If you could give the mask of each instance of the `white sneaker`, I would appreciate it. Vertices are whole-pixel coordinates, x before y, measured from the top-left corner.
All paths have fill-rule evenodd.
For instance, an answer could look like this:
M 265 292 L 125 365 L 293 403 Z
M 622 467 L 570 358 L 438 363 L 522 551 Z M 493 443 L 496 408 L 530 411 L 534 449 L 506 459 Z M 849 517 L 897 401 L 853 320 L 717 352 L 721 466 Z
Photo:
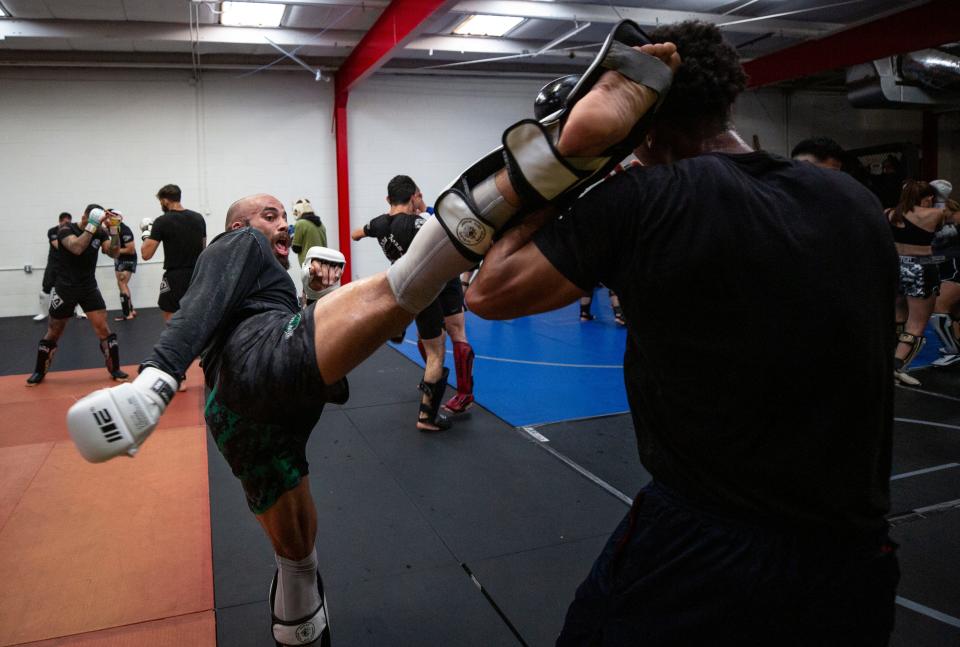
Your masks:
M 903 370 L 894 370 L 894 379 L 904 385 L 911 386 L 918 386 L 922 383 L 919 380 L 911 376 Z
M 87 319 L 87 316 L 79 306 L 78 305 L 75 309 L 75 317 L 78 319 Z
M 46 314 L 48 313 L 42 313 L 35 315 L 32 319 L 35 321 L 42 321 L 46 319 L 48 315 Z
M 932 362 L 931 366 L 941 367 L 945 367 L 960 363 L 960 354 L 943 354 L 943 356 Z

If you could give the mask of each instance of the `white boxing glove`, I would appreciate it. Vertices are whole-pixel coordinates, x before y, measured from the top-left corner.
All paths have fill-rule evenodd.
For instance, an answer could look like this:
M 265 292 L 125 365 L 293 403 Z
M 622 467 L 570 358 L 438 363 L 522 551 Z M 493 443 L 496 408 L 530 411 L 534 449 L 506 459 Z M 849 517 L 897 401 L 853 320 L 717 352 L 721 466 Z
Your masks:
M 154 220 L 150 217 L 146 217 L 141 220 L 140 226 L 141 234 L 141 240 L 144 241 L 149 238 L 151 233 Z
M 93 208 L 88 214 L 87 224 L 84 226 L 84 230 L 93 235 L 96 233 L 101 223 L 105 216 L 105 210 L 98 208 Z
M 304 293 L 308 299 L 314 300 L 318 299 L 336 287 L 339 282 L 339 272 L 335 282 L 318 290 L 310 286 L 315 276 L 312 267 L 312 261 L 317 260 L 324 264 L 330 265 L 342 271 L 345 263 L 345 258 L 342 253 L 337 250 L 319 246 L 315 246 L 308 249 L 301 271 Z
M 154 367 L 146 367 L 133 382 L 95 391 L 75 403 L 67 412 L 67 426 L 72 439 L 83 457 L 90 462 L 102 462 L 124 454 L 133 456 L 158 423 L 160 416 L 178 389 L 178 381 L 170 375 Z

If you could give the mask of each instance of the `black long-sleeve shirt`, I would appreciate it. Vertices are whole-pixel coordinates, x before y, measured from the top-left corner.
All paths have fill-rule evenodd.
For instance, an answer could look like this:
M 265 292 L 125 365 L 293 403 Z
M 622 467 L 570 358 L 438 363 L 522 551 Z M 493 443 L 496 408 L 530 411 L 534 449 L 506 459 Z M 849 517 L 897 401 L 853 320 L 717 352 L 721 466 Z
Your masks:
M 174 376 L 182 375 L 194 359 L 201 354 L 203 370 L 209 381 L 219 370 L 221 350 L 232 332 L 244 319 L 269 310 L 280 310 L 294 314 L 299 310 L 296 291 L 293 281 L 274 255 L 270 243 L 261 232 L 248 227 L 220 234 L 200 255 L 186 294 L 181 301 L 180 310 L 172 317 L 145 364 L 154 366 Z

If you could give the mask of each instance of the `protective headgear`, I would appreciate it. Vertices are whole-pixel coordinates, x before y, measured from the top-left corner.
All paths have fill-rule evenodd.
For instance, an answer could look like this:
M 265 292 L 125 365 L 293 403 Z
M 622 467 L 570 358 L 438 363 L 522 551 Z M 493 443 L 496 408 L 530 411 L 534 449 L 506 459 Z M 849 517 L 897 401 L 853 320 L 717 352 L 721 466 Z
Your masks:
M 567 97 L 576 85 L 580 78 L 580 75 L 568 75 L 554 80 L 543 87 L 539 92 L 534 103 L 534 114 L 536 119 L 539 120 L 562 109 Z
M 937 202 L 945 202 L 950 196 L 952 192 L 952 185 L 948 180 L 942 179 L 937 179 L 930 182 L 929 185 L 936 193 Z
M 295 218 L 299 218 L 306 214 L 311 214 L 315 212 L 309 200 L 305 199 L 300 199 L 294 204 L 293 213 Z

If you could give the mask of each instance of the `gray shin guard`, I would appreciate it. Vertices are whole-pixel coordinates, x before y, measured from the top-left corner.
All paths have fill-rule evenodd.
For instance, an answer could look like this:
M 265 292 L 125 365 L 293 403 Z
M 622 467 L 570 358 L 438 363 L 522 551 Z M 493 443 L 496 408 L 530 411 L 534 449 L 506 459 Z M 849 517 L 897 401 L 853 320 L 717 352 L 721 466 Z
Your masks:
M 387 279 L 400 307 L 413 314 L 417 314 L 429 305 L 439 294 L 448 281 L 474 266 L 475 262 L 467 259 L 458 251 L 436 217 L 427 219 L 415 237 L 407 253 L 391 266 L 387 272 Z
M 935 331 L 943 345 L 943 352 L 946 354 L 956 354 L 960 353 L 960 344 L 953 333 L 952 324 L 952 320 L 948 314 L 937 313 L 931 316 L 930 321 L 933 325 Z
M 920 351 L 925 343 L 926 339 L 922 336 L 916 336 L 906 332 L 899 334 L 898 342 L 910 345 L 910 350 L 905 358 L 899 360 L 897 370 L 905 370 Z

